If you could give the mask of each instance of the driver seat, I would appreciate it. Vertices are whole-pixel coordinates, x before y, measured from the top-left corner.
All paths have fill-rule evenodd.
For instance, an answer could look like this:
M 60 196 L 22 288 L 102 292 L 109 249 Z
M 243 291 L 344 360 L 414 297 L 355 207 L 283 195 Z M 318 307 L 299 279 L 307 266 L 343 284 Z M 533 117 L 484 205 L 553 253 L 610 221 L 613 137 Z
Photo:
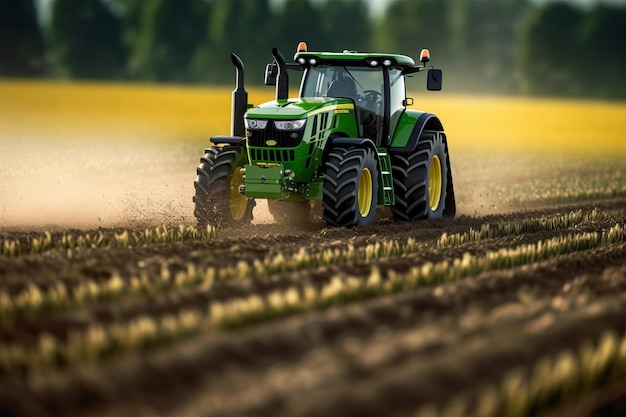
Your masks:
M 328 98 L 329 97 L 355 99 L 357 95 L 357 90 L 355 82 L 349 77 L 344 76 L 344 77 L 334 81 L 331 85 L 327 93 Z

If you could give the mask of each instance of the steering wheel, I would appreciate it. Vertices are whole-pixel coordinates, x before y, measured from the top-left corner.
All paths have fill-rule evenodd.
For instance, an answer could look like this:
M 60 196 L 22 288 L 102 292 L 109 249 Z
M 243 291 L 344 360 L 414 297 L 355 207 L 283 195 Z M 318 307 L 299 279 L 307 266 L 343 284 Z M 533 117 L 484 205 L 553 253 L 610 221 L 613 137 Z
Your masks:
M 381 93 L 375 90 L 365 90 L 363 91 L 364 95 L 375 94 L 373 95 L 381 96 Z
M 374 90 L 364 90 L 363 93 L 364 95 L 363 100 L 365 104 L 365 107 L 371 110 L 375 110 L 378 104 L 379 100 L 382 96 L 378 91 Z

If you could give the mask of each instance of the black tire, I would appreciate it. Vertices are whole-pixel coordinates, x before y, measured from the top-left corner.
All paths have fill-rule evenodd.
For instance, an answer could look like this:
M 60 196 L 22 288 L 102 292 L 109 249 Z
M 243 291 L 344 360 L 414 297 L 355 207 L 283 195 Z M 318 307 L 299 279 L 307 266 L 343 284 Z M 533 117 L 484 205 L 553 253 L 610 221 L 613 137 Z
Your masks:
M 248 199 L 239 193 L 239 185 L 243 185 L 243 178 L 239 170 L 247 161 L 246 155 L 241 147 L 231 146 L 219 147 L 213 146 L 207 150 L 204 156 L 200 158 L 200 164 L 197 169 L 197 175 L 194 182 L 195 192 L 193 199 L 195 206 L 194 214 L 200 228 L 209 225 L 220 227 L 249 224 L 253 218 L 252 211 L 255 204 L 254 200 Z
M 310 215 L 311 207 L 308 201 L 301 201 L 293 202 L 267 199 L 269 213 L 273 216 L 276 223 L 296 226 L 301 225 L 307 225 L 311 223 Z
M 330 151 L 325 165 L 323 195 L 323 216 L 327 226 L 348 227 L 367 225 L 372 224 L 375 218 L 378 195 L 378 169 L 376 157 L 373 151 L 368 149 L 356 148 L 351 149 L 335 148 Z
M 391 208 L 394 221 L 411 221 L 421 219 L 435 219 L 445 217 L 454 217 L 455 207 L 449 158 L 445 136 L 442 132 L 430 131 L 425 131 L 419 139 L 416 150 L 409 154 L 392 154 L 392 168 L 394 183 L 395 203 Z

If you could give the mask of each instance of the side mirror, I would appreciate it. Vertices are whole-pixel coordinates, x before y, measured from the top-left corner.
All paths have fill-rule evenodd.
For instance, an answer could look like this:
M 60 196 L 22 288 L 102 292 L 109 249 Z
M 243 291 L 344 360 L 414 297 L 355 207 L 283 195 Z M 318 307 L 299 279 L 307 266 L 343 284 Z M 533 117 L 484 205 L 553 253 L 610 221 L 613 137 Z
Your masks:
M 273 63 L 267 64 L 265 71 L 265 85 L 270 86 L 275 86 L 277 81 L 278 70 L 278 66 L 275 62 Z
M 442 88 L 442 70 L 438 69 L 429 69 L 427 75 L 427 91 L 440 91 Z

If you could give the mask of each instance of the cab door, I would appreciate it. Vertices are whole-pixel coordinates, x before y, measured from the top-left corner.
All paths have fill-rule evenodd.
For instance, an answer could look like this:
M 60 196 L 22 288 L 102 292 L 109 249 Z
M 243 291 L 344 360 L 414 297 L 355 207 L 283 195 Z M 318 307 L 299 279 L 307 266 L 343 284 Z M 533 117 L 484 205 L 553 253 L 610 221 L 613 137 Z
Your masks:
M 394 135 L 400 120 L 406 108 L 405 103 L 406 94 L 405 79 L 401 70 L 395 68 L 391 68 L 388 73 L 389 77 L 389 128 L 388 137 L 390 142 Z

